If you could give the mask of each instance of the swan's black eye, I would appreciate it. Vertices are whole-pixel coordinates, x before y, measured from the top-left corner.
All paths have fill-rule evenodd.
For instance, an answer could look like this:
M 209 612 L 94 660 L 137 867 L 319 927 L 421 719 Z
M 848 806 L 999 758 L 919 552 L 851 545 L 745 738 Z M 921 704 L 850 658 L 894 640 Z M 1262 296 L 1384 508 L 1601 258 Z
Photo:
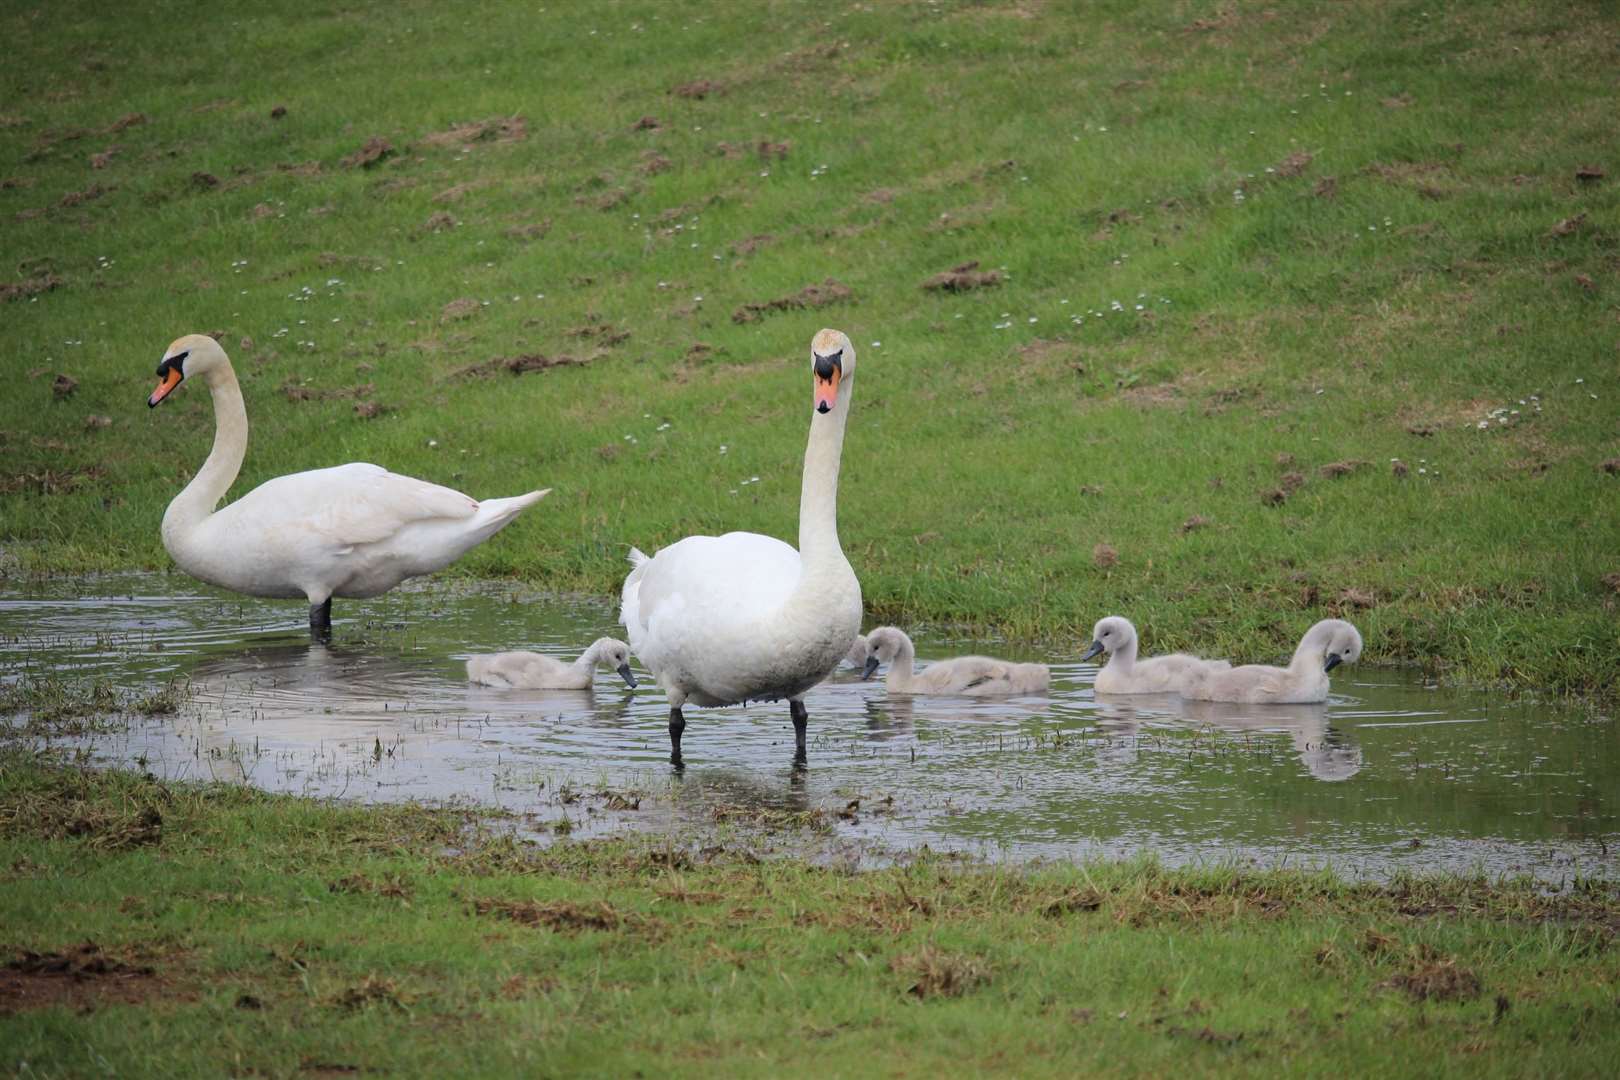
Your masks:
M 183 363 L 189 355 L 189 350 L 171 357 L 167 357 L 162 360 L 157 368 L 156 373 L 159 378 L 166 377 L 171 369 L 179 372 L 184 377 Z

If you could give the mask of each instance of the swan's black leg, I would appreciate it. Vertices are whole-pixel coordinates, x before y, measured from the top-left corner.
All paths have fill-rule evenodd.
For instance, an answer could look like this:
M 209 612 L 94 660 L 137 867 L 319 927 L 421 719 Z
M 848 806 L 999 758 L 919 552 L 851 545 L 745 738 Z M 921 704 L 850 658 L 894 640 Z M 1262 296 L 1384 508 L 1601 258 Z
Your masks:
M 668 728 L 671 746 L 670 762 L 679 768 L 682 764 L 681 739 L 686 725 L 682 711 L 678 705 L 670 709 Z
M 796 747 L 794 759 L 796 763 L 803 763 L 807 760 L 806 747 L 806 731 L 808 715 L 806 707 L 801 700 L 790 699 L 790 712 L 795 734 Z
M 331 609 L 332 599 L 330 596 L 320 603 L 311 605 L 309 615 L 309 622 L 311 633 L 317 636 L 329 636 L 331 628 Z

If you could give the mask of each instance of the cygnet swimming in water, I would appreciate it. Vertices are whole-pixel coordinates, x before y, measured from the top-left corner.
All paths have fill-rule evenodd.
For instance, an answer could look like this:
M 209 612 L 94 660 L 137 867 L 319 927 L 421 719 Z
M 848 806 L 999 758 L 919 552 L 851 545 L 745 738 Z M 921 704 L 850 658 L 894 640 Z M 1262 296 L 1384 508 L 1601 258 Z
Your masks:
M 596 666 L 614 669 L 632 689 L 638 684 L 628 664 L 629 648 L 623 641 L 604 637 L 596 640 L 573 662 L 562 661 L 534 652 L 515 651 L 472 657 L 466 663 L 469 681 L 496 687 L 532 689 L 589 689 L 592 685 Z
M 1328 672 L 1340 664 L 1353 663 L 1360 657 L 1363 646 L 1361 635 L 1354 626 L 1344 620 L 1331 619 L 1318 622 L 1307 631 L 1286 668 L 1263 665 L 1246 665 L 1223 671 L 1202 671 L 1188 677 L 1180 692 L 1187 699 L 1257 704 L 1310 703 L 1326 701 L 1329 690 Z
M 869 678 L 882 663 L 890 666 L 884 683 L 891 692 L 925 695 L 1005 696 L 1044 693 L 1049 686 L 1050 672 L 1046 664 L 1016 663 L 978 656 L 969 656 L 933 662 L 919 674 L 914 671 L 914 645 L 905 633 L 893 627 L 881 627 L 867 635 L 868 656 L 865 663 L 864 675 Z
M 1178 693 L 1183 683 L 1190 675 L 1207 670 L 1227 670 L 1231 665 L 1225 660 L 1207 660 L 1187 654 L 1175 653 L 1141 660 L 1137 659 L 1138 637 L 1133 624 L 1123 617 L 1109 616 L 1095 623 L 1092 642 L 1080 660 L 1088 660 L 1102 652 L 1108 652 L 1108 661 L 1095 678 L 1094 691 L 1104 694 Z

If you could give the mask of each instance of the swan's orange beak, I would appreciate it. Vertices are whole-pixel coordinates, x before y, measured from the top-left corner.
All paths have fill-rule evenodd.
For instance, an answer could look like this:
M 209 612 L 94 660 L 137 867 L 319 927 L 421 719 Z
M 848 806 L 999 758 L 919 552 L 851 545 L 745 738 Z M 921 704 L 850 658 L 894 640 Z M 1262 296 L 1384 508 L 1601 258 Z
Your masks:
M 814 402 L 815 412 L 823 414 L 830 412 L 837 401 L 838 388 L 842 375 L 842 351 L 829 357 L 815 356 L 813 365 L 814 379 Z
M 168 367 L 163 377 L 149 398 L 148 403 L 149 407 L 155 407 L 169 395 L 180 383 L 183 377 L 182 370 L 178 366 Z

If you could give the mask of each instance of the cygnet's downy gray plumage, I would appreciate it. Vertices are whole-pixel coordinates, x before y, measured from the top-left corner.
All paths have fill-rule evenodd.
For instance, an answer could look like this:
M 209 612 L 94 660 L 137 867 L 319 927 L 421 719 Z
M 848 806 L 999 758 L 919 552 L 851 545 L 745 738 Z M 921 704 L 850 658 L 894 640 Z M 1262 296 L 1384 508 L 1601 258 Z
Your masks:
M 867 635 L 868 656 L 865 663 L 864 675 L 869 678 L 881 664 L 888 664 L 885 686 L 892 692 L 923 695 L 1007 696 L 1044 693 L 1049 686 L 1050 672 L 1046 664 L 1016 663 L 978 656 L 969 656 L 933 662 L 919 674 L 914 669 L 915 653 L 913 643 L 905 633 L 893 627 L 881 627 Z
M 581 656 L 572 662 L 563 661 L 532 652 L 516 651 L 473 657 L 467 661 L 468 680 L 493 687 L 531 689 L 589 689 L 593 684 L 594 671 L 597 665 L 615 670 L 631 689 L 638 684 L 628 664 L 629 648 L 623 641 L 604 637 L 593 642 Z
M 1287 669 L 1264 665 L 1247 665 L 1216 672 L 1204 671 L 1189 677 L 1180 692 L 1187 699 L 1257 704 L 1310 703 L 1326 701 L 1329 690 L 1328 672 L 1342 663 L 1354 663 L 1361 655 L 1363 644 L 1361 636 L 1354 626 L 1344 620 L 1331 619 L 1318 622 L 1305 633 Z
M 1188 654 L 1175 653 L 1141 660 L 1137 659 L 1138 639 L 1133 623 L 1122 617 L 1109 615 L 1095 623 L 1092 642 L 1080 660 L 1088 660 L 1103 652 L 1108 652 L 1108 661 L 1095 678 L 1094 691 L 1104 694 L 1178 693 L 1186 679 L 1197 672 L 1227 670 L 1231 665 L 1225 660 L 1207 660 Z

